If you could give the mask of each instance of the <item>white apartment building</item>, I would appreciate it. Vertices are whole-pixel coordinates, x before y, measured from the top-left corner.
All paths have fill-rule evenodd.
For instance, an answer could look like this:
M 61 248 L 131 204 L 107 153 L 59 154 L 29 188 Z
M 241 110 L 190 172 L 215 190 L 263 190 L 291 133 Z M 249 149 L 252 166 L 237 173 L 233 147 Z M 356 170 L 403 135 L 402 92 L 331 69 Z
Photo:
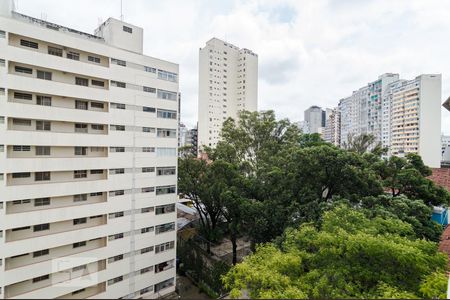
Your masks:
M 441 138 L 441 151 L 442 155 L 441 160 L 443 162 L 450 163 L 450 136 L 446 135 L 442 135 Z
M 112 18 L 103 23 L 92 35 L 13 12 L 10 3 L 0 3 L 0 299 L 34 298 L 155 298 L 174 291 L 176 273 L 175 269 L 177 164 L 178 65 L 143 55 L 143 29 Z
M 441 140 L 440 136 L 441 126 L 441 74 L 423 74 L 412 80 L 406 80 L 397 85 L 393 85 L 389 90 L 392 95 L 390 123 L 391 124 L 390 137 L 390 154 L 402 156 L 411 153 L 419 153 L 426 165 L 435 168 L 439 168 L 441 159 Z
M 398 74 L 387 73 L 382 75 L 375 81 L 371 82 L 357 90 L 350 96 L 340 100 L 339 109 L 341 112 L 341 135 L 340 139 L 342 144 L 347 143 L 348 135 L 373 134 L 379 142 L 382 140 L 383 105 L 383 96 L 389 84 L 398 80 Z M 383 109 L 389 110 L 389 106 Z
M 333 108 L 330 113 L 329 111 L 331 110 L 327 109 L 327 115 L 326 125 L 324 129 L 323 139 L 328 142 L 334 144 L 332 145 L 339 146 L 340 144 L 340 129 L 341 125 L 340 120 L 340 112 L 338 108 Z
M 201 146 L 209 146 L 214 147 L 220 139 L 220 135 L 223 122 L 230 117 L 236 120 L 238 116 L 238 112 L 242 110 L 257 111 L 258 85 L 258 56 L 250 50 L 243 48 L 239 48 L 231 44 L 216 38 L 213 38 L 207 42 L 205 47 L 199 49 L 199 86 L 198 119 L 198 144 L 201 151 Z
M 387 73 L 380 76 L 376 81 L 372 82 L 356 91 L 349 97 L 340 100 L 339 107 L 341 114 L 341 126 L 340 141 L 341 145 L 345 144 L 349 134 L 359 135 L 365 133 L 373 134 L 380 143 L 389 149 L 388 155 L 404 156 L 408 153 L 416 153 L 420 154 L 425 164 L 431 167 L 440 167 L 440 126 L 441 76 L 434 74 L 421 75 L 412 80 L 405 80 L 399 79 L 399 74 Z

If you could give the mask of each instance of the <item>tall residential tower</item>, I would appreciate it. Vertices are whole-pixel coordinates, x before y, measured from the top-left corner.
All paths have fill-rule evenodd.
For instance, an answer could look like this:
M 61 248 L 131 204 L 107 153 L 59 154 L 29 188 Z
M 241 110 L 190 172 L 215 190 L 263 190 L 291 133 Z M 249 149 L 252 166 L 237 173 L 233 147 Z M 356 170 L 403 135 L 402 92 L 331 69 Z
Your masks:
M 250 50 L 243 48 L 239 48 L 231 44 L 215 38 L 207 42 L 205 47 L 200 49 L 199 54 L 199 86 L 198 119 L 198 140 L 199 150 L 204 146 L 209 146 L 214 147 L 220 139 L 220 134 L 223 122 L 230 117 L 237 119 L 239 111 L 244 110 L 253 111 L 257 111 L 258 83 L 258 56 Z
M 133 25 L 111 18 L 102 24 L 93 35 L 14 12 L 6 5 L 0 11 L 0 298 L 120 298 L 157 297 L 173 291 L 175 282 L 176 200 L 178 85 L 178 65 L 173 63 L 143 55 L 143 29 Z

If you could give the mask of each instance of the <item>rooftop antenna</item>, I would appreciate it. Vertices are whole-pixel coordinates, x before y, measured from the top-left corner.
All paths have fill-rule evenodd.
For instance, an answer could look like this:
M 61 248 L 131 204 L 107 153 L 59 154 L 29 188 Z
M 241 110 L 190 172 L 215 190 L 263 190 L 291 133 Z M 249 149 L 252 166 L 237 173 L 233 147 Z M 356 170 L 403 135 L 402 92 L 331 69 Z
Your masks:
M 123 23 L 124 16 L 123 15 L 123 0 L 121 0 L 120 3 L 120 7 L 121 13 L 120 18 Z

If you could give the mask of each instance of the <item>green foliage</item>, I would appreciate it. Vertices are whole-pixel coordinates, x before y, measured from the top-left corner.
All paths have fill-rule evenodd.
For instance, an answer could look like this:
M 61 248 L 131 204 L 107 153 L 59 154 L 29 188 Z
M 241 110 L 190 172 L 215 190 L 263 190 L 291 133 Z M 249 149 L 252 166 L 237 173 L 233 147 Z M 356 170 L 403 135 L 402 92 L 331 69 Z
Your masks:
M 424 285 L 430 286 L 433 293 L 445 291 L 441 285 L 436 283 L 431 284 L 428 276 L 436 271 L 442 274 L 446 267 L 446 257 L 437 251 L 437 244 L 414 237 L 412 226 L 399 220 L 391 218 L 381 218 L 369 219 L 361 212 L 352 210 L 347 206 L 341 205 L 324 214 L 322 227 L 318 229 L 310 224 L 305 224 L 296 229 L 290 229 L 285 232 L 281 249 L 270 243 L 258 247 L 256 252 L 234 267 L 230 271 L 223 279 L 225 286 L 232 291 L 231 296 L 240 297 L 243 291 L 248 292 L 251 298 L 263 298 L 267 297 L 280 298 L 292 297 L 303 298 L 371 298 L 398 297 L 415 298 L 425 295 Z
M 375 155 L 380 156 L 387 153 L 387 148 L 382 147 L 381 142 L 376 142 L 375 136 L 371 134 L 361 134 L 356 136 L 351 134 L 349 134 L 347 138 L 347 142 L 343 144 L 343 148 L 349 151 L 355 152 L 361 155 L 369 151 Z
M 446 294 L 448 283 L 448 277 L 443 271 L 437 271 L 425 277 L 420 287 L 420 291 L 424 298 L 433 299 L 447 299 L 447 294 Z

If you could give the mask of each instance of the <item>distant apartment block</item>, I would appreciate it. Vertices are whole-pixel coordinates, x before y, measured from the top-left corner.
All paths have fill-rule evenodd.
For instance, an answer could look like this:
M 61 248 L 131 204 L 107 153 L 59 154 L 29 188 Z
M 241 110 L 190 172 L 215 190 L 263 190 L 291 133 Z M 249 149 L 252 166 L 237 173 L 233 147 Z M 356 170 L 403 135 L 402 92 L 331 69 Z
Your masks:
M 338 108 L 333 108 L 327 115 L 326 123 L 325 127 L 323 131 L 323 139 L 328 142 L 334 144 L 332 145 L 339 146 L 340 144 L 340 129 L 341 121 L 340 112 Z
M 238 116 L 238 112 L 242 110 L 257 111 L 258 85 L 258 56 L 250 50 L 243 48 L 239 48 L 231 44 L 216 38 L 213 38 L 207 42 L 205 47 L 199 49 L 199 86 L 198 119 L 198 144 L 201 150 L 202 146 L 206 146 L 215 147 L 220 139 L 220 134 L 223 122 L 230 117 L 236 120 Z
M 143 55 L 143 29 L 112 18 L 100 25 L 93 35 L 13 12 L 3 3 L 0 10 L 0 298 L 10 299 L 25 298 L 155 298 L 174 291 L 176 274 L 175 269 L 177 167 L 178 65 L 173 63 Z
M 412 80 L 400 80 L 398 74 L 387 73 L 380 76 L 376 81 L 372 82 L 356 91 L 350 96 L 340 100 L 339 107 L 341 118 L 341 124 L 340 141 L 341 145 L 346 143 L 349 135 L 373 134 L 380 143 L 389 149 L 389 155 L 403 156 L 409 153 L 418 153 L 429 167 L 440 167 L 440 131 L 441 75 L 435 74 L 427 74 L 421 75 Z
M 308 131 L 304 133 L 322 133 L 322 128 L 325 127 L 326 119 L 326 111 L 321 108 L 317 106 L 311 106 L 311 107 L 304 111 L 304 120 L 307 130 Z

